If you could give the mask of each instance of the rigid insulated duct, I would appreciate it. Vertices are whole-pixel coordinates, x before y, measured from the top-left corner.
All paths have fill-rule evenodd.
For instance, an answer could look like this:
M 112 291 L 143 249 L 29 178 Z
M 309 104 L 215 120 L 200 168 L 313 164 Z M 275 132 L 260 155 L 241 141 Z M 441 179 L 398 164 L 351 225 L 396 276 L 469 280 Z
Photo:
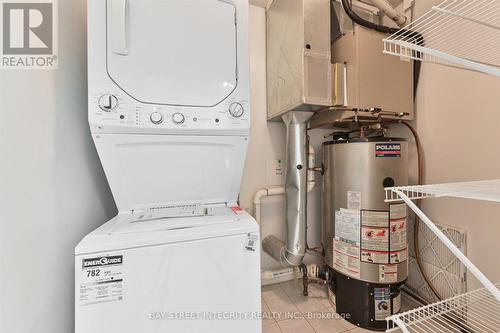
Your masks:
M 309 112 L 300 112 L 294 111 L 288 113 L 282 117 L 287 127 L 287 143 L 286 152 L 287 156 L 285 192 L 286 208 L 286 220 L 287 238 L 285 243 L 273 235 L 266 237 L 263 241 L 263 250 L 284 266 L 297 266 L 301 264 L 306 252 L 306 215 L 307 193 L 307 174 L 308 170 L 307 159 L 307 123 L 313 114 Z

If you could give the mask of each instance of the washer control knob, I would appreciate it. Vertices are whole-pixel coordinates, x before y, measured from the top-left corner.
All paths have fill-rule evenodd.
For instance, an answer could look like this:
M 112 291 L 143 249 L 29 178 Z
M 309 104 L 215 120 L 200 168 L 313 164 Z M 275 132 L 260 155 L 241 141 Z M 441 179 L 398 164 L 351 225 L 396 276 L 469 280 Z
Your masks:
M 118 107 L 118 99 L 115 95 L 109 94 L 105 94 L 100 97 L 98 101 L 98 106 L 99 104 L 100 109 L 106 112 L 110 112 L 114 110 Z
M 229 111 L 230 115 L 236 118 L 237 118 L 241 117 L 244 113 L 244 109 L 242 105 L 240 103 L 234 102 L 235 103 L 231 103 L 229 107 Z
M 150 114 L 150 119 L 153 124 L 161 124 L 163 121 L 163 115 L 159 112 L 154 112 Z
M 172 121 L 176 124 L 180 124 L 184 123 L 185 119 L 184 115 L 181 113 L 174 113 L 172 116 Z

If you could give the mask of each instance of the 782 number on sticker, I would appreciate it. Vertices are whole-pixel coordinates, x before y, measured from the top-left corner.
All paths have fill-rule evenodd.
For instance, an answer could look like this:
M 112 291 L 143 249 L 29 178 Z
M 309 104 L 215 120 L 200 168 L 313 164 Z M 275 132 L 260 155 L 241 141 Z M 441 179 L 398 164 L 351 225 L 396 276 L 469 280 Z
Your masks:
M 87 270 L 87 277 L 99 277 L 101 273 L 101 270 L 99 269 L 89 269 L 91 270 Z

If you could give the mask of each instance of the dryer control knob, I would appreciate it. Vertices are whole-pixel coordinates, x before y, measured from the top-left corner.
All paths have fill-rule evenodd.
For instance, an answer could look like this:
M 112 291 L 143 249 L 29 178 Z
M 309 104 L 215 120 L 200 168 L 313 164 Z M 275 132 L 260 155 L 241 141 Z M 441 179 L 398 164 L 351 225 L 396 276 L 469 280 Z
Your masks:
M 180 124 L 184 123 L 185 119 L 184 115 L 180 113 L 174 113 L 172 116 L 172 121 L 176 124 Z
M 114 110 L 118 107 L 118 99 L 115 95 L 109 94 L 104 94 L 106 95 L 102 95 L 99 99 L 98 102 L 100 109 L 106 112 L 110 112 Z
M 151 122 L 155 124 L 159 124 L 163 122 L 163 115 L 159 112 L 153 112 L 150 116 L 150 118 Z
M 237 118 L 241 117 L 244 113 L 244 109 L 242 105 L 240 103 L 234 102 L 235 103 L 231 103 L 229 107 L 229 111 L 230 115 L 236 118 Z

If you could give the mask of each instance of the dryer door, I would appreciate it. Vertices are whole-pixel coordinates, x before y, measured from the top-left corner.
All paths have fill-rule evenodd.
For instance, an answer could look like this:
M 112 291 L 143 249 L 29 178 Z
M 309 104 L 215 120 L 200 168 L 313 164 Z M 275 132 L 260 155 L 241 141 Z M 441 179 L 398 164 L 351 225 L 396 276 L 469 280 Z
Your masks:
M 117 134 L 93 134 L 94 141 L 119 211 L 128 211 L 154 206 L 176 206 L 197 203 L 201 204 L 232 203 L 237 201 L 247 149 L 247 136 L 196 136 L 174 135 L 139 135 Z
M 110 78 L 126 93 L 141 103 L 187 106 L 196 106 L 209 107 L 218 104 L 231 94 L 237 84 L 236 8 L 230 1 L 220 0 L 107 0 L 107 68 Z

